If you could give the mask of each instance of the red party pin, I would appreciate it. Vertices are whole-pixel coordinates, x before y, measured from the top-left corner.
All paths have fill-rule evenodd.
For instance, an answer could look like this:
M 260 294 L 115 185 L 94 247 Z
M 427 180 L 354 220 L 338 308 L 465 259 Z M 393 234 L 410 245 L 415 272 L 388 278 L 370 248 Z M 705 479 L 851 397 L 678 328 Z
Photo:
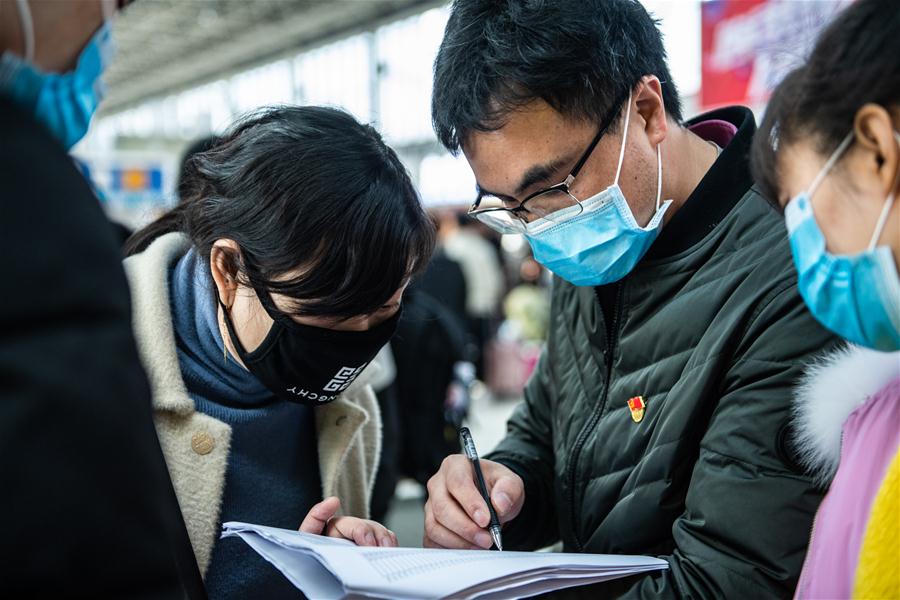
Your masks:
M 632 420 L 636 423 L 642 422 L 646 407 L 642 396 L 636 396 L 626 401 L 631 412 Z

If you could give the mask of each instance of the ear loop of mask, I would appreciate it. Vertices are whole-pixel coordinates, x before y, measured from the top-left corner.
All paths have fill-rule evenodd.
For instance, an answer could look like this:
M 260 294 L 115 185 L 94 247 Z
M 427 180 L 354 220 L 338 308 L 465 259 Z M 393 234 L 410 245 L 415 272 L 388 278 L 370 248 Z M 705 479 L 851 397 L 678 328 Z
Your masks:
M 895 200 L 895 194 L 894 189 L 898 182 L 895 178 L 894 183 L 877 222 L 875 230 L 869 244 L 869 251 L 873 250 L 880 239 L 886 224 L 890 212 Z M 900 144 L 900 134 L 894 131 L 894 136 Z
M 34 62 L 35 45 L 33 21 L 31 12 L 28 4 L 28 0 L 17 0 L 18 13 L 25 47 L 25 60 L 30 63 Z
M 814 193 L 827 175 L 849 146 L 855 136 L 851 131 L 844 139 L 834 151 L 808 188 L 807 195 L 811 203 L 811 201 Z
M 622 168 L 627 138 L 628 129 L 630 118 L 632 93 L 629 92 L 626 115 L 624 125 L 623 138 L 618 161 L 617 169 L 613 186 L 618 184 Z M 662 171 L 661 152 L 661 144 L 657 144 L 658 171 L 657 186 L 656 208 L 657 212 L 660 208 L 661 202 Z
M 627 109 L 624 123 L 623 136 L 615 178 L 613 185 L 618 185 L 623 164 L 624 155 L 630 118 L 632 93 L 629 92 L 628 100 L 626 105 Z
M 661 203 L 662 172 L 661 149 L 661 142 L 657 144 L 658 166 L 657 196 L 656 201 L 656 210 L 659 211 Z
M 886 200 L 880 215 L 868 247 L 869 251 L 873 250 L 880 239 L 887 221 L 887 219 L 894 202 L 895 196 L 894 192 L 892 191 Z
M 809 187 L 806 195 L 811 203 L 813 194 L 852 142 L 855 136 L 854 132 L 849 132 L 829 158 Z M 867 250 L 872 251 L 875 247 L 881 236 L 886 225 L 887 219 L 894 202 L 895 195 L 893 189 L 886 200 L 881 212 L 874 231 L 869 243 Z M 894 135 L 900 142 L 900 136 L 895 131 Z

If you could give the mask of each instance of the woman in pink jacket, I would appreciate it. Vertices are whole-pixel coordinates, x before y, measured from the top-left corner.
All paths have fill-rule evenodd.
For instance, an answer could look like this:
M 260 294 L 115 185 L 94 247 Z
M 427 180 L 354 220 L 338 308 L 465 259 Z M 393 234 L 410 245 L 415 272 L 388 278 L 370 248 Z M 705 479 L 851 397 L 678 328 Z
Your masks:
M 900 598 L 900 378 L 900 208 L 895 199 L 900 190 L 900 11 L 893 0 L 859 0 L 844 11 L 822 34 L 808 62 L 787 76 L 773 95 L 754 145 L 753 164 L 758 183 L 784 213 L 803 298 L 816 318 L 851 343 L 846 348 L 810 367 L 796 394 L 795 446 L 806 464 L 830 489 L 815 519 L 809 550 L 796 594 L 797 598 Z

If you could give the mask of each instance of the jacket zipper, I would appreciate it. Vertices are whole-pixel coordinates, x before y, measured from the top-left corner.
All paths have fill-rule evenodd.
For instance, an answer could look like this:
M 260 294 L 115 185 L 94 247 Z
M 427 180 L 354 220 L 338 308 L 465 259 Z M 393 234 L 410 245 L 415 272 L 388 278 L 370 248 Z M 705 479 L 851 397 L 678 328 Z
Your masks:
M 577 472 L 577 466 L 581 451 L 589 435 L 599 420 L 608 397 L 612 373 L 613 355 L 617 344 L 619 321 L 624 288 L 624 284 L 619 282 L 613 312 L 612 328 L 608 330 L 606 362 L 606 378 L 604 391 L 599 403 L 595 405 L 589 419 L 580 432 L 572 451 L 568 472 L 570 522 L 576 549 L 579 553 L 584 550 L 584 546 L 579 537 L 576 525 L 576 517 L 575 483 Z

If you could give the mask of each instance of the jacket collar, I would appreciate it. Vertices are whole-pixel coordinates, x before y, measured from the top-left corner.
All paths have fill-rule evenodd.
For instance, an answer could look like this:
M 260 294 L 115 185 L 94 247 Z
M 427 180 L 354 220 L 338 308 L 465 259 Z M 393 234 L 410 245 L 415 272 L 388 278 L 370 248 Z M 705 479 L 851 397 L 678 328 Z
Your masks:
M 813 474 L 818 484 L 824 485 L 830 482 L 837 468 L 840 458 L 843 425 L 851 413 L 900 375 L 900 352 L 884 353 L 855 346 L 849 345 L 826 355 L 807 368 L 795 392 L 793 428 L 794 446 L 804 467 Z
M 131 288 L 135 335 L 152 391 L 154 409 L 168 411 L 183 415 L 194 413 L 195 407 L 188 393 L 182 377 L 177 355 L 174 328 L 171 315 L 168 278 L 172 266 L 190 247 L 189 239 L 181 233 L 170 233 L 157 238 L 144 252 L 125 259 L 124 266 Z
M 657 239 L 647 253 L 645 259 L 652 260 L 675 255 L 697 244 L 719 224 L 746 194 L 753 184 L 749 166 L 749 152 L 756 126 L 752 111 L 746 107 L 734 106 L 705 113 L 687 122 L 686 127 L 708 120 L 722 120 L 737 126 L 737 132 L 682 206 L 662 229 Z

